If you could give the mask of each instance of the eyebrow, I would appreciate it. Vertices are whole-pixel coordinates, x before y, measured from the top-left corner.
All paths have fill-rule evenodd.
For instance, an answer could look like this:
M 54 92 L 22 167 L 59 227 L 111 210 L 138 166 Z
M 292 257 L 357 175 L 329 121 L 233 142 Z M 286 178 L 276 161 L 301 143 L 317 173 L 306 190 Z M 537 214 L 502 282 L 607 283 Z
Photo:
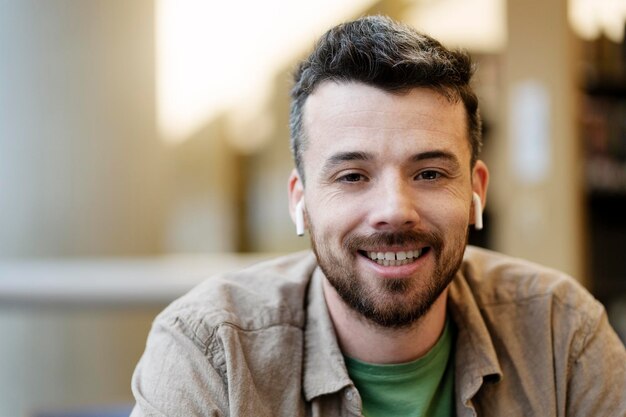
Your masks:
M 348 161 L 366 161 L 375 159 L 374 155 L 368 152 L 352 151 L 350 152 L 339 152 L 331 156 L 325 163 L 322 170 L 323 173 L 327 173 L 337 166 Z M 414 163 L 434 159 L 443 160 L 451 164 L 453 169 L 457 169 L 460 167 L 460 163 L 457 157 L 452 153 L 441 150 L 434 150 L 419 153 L 412 155 L 409 159 L 409 161 Z
M 326 173 L 330 171 L 335 167 L 345 162 L 358 160 L 359 161 L 367 161 L 375 158 L 374 157 L 373 154 L 365 152 L 354 151 L 352 152 L 340 152 L 333 155 L 326 161 L 321 172 Z
M 451 164 L 455 168 L 460 168 L 460 163 L 456 155 L 447 151 L 437 150 L 419 153 L 412 155 L 410 159 L 413 162 L 417 162 L 434 159 L 438 159 L 446 161 Z

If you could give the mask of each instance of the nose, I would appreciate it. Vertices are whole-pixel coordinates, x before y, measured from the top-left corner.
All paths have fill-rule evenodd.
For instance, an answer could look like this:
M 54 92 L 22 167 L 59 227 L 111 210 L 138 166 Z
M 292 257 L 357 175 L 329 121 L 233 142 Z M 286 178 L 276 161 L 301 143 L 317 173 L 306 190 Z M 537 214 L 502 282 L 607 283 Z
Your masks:
M 370 226 L 376 230 L 385 231 L 390 231 L 407 230 L 412 229 L 416 226 L 420 219 L 417 209 L 416 202 L 415 190 L 401 178 L 394 178 L 390 180 L 382 182 L 377 185 L 376 195 L 372 195 L 371 206 L 372 207 L 369 218 Z

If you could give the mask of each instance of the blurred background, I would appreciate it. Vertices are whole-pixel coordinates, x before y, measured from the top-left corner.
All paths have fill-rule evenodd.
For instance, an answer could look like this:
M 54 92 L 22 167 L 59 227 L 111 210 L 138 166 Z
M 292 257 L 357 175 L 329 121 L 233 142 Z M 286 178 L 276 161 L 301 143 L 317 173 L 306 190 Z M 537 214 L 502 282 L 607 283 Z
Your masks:
M 363 15 L 382 13 L 412 25 L 451 46 L 469 49 L 478 64 L 476 83 L 485 122 L 484 158 L 493 173 L 483 231 L 470 237 L 473 243 L 561 269 L 573 275 L 606 305 L 613 326 L 626 341 L 626 48 L 624 44 L 626 0 L 349 0 L 286 1 L 272 0 L 242 2 L 173 0 L 0 0 L 0 417 L 84 415 L 83 410 L 124 416 L 132 402 L 130 379 L 154 316 L 175 298 L 212 273 L 238 268 L 263 258 L 308 247 L 308 239 L 297 239 L 287 209 L 287 177 L 293 166 L 288 145 L 288 96 L 292 69 L 328 26 Z

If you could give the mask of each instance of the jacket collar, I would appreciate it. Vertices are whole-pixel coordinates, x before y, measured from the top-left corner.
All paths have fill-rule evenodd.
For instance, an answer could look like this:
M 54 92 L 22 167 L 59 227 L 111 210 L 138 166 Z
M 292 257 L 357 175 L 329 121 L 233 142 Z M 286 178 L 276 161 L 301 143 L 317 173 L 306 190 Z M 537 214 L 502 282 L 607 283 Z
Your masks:
M 457 331 L 457 338 L 455 350 L 455 386 L 457 409 L 472 408 L 472 400 L 484 383 L 498 383 L 502 377 L 502 372 L 492 338 L 482 316 L 480 308 L 468 281 L 467 276 L 473 272 L 470 264 L 464 262 L 451 284 L 448 296 L 448 311 L 456 325 Z
M 313 273 L 308 290 L 307 318 L 305 326 L 303 368 L 303 390 L 305 398 L 308 402 L 315 397 L 326 394 L 334 393 L 339 391 L 352 383 L 348 375 L 343 356 L 339 347 L 332 322 L 326 304 L 322 288 L 323 274 L 319 266 Z

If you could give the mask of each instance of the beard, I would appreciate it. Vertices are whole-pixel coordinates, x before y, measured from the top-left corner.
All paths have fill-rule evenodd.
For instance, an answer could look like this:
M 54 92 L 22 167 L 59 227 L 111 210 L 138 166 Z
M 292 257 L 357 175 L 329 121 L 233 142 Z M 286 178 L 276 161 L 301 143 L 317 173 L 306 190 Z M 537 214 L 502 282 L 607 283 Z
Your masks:
M 320 239 L 310 221 L 308 221 L 312 246 L 321 270 L 342 299 L 352 310 L 370 322 L 383 328 L 400 329 L 409 327 L 423 317 L 451 282 L 461 265 L 468 236 L 468 229 L 465 230 L 465 235 L 451 240 L 447 247 L 441 234 L 432 232 L 408 231 L 393 233 L 376 233 L 366 236 L 349 236 L 343 241 L 339 252 L 328 246 L 328 240 Z M 433 255 L 435 266 L 430 276 L 420 276 L 378 279 L 373 283 L 368 283 L 357 275 L 355 266 L 360 248 L 392 246 L 418 247 L 428 245 L 428 254 Z

